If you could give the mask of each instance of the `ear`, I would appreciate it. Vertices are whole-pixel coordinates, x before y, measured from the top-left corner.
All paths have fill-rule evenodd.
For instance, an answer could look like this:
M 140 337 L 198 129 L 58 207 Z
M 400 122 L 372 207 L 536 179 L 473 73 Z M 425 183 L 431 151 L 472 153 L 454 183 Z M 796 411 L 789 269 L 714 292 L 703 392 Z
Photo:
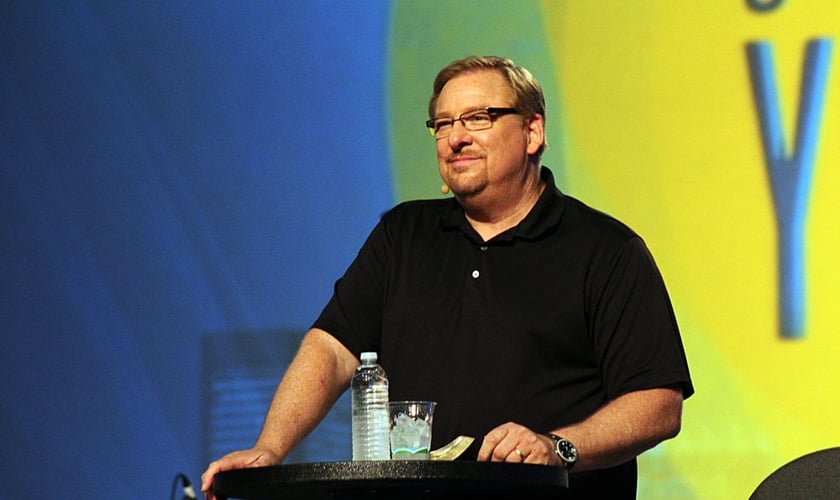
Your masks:
M 545 121 L 543 115 L 536 114 L 529 118 L 527 123 L 528 143 L 527 151 L 529 155 L 533 155 L 537 153 L 541 147 L 545 144 L 545 128 L 544 130 Z

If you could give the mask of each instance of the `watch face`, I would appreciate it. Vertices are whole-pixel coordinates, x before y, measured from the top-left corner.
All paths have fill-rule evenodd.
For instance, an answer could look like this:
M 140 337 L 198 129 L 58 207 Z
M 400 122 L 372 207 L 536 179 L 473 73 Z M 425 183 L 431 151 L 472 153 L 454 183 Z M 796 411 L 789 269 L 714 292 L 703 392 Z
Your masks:
M 577 458 L 577 452 L 576 448 L 572 444 L 572 443 L 564 439 L 557 443 L 557 451 L 560 456 L 567 462 L 574 462 Z

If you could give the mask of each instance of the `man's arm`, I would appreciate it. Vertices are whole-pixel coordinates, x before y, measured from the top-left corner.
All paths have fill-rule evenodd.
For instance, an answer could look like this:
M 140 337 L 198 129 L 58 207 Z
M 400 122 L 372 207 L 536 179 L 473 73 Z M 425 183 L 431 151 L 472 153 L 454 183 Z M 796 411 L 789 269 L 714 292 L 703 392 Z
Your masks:
M 208 499 L 212 499 L 212 481 L 215 474 L 222 471 L 241 468 L 265 466 L 280 463 L 297 444 L 318 425 L 344 391 L 348 388 L 355 369 L 359 363 L 356 357 L 328 332 L 318 329 L 310 329 L 304 337 L 298 351 L 279 384 L 269 408 L 260 435 L 252 449 L 233 452 L 211 463 L 202 476 L 202 490 Z
M 581 422 L 550 431 L 572 442 L 578 450 L 578 458 L 574 466 L 576 471 L 608 468 L 626 462 L 663 441 L 674 437 L 680 432 L 683 398 L 680 390 L 669 388 L 657 388 L 627 393 L 610 402 Z M 549 437 L 535 432 L 516 423 L 506 423 L 496 428 L 486 435 L 478 456 L 478 460 L 520 462 L 562 465 L 554 450 L 554 441 Z
M 621 464 L 635 457 L 665 440 L 675 437 L 680 431 L 683 399 L 681 391 L 669 388 L 658 388 L 628 393 L 617 398 L 583 421 L 574 425 L 556 429 L 553 433 L 572 441 L 580 454 L 574 470 L 603 469 Z
M 282 379 L 276 391 L 266 416 L 263 427 L 255 447 L 270 449 L 283 458 L 310 432 L 316 427 L 343 392 L 348 388 L 355 369 L 359 363 L 355 356 L 328 332 L 313 328 L 306 334 L 296 355 Z

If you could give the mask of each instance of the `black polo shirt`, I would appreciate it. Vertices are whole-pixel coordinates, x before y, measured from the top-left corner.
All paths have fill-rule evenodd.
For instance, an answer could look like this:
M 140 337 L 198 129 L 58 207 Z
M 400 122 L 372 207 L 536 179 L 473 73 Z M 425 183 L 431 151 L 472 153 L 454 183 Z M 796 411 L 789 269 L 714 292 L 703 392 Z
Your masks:
M 454 199 L 424 200 L 401 203 L 383 216 L 342 278 L 336 282 L 333 296 L 313 326 L 329 331 L 355 354 L 375 350 L 390 379 L 390 398 L 438 401 L 433 426 L 433 449 L 464 433 L 478 438 L 466 458 L 474 458 L 484 435 L 498 425 L 513 420 L 541 433 L 585 418 L 608 401 L 627 392 L 669 385 L 680 385 L 686 398 L 693 393 L 684 351 L 665 284 L 642 239 L 621 222 L 566 195 L 556 188 L 550 169 L 543 167 L 541 175 L 548 185 L 533 209 L 519 225 L 485 242 L 468 224 L 462 208 Z M 633 460 L 633 487 L 635 491 L 635 464 Z

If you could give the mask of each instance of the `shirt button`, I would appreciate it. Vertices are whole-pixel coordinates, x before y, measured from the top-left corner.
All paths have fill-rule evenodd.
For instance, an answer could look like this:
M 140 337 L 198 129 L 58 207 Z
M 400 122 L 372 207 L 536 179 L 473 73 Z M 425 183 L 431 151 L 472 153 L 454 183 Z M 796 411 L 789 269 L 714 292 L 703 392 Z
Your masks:
M 487 251 L 488 247 L 486 245 L 482 245 L 481 247 L 480 245 L 480 250 L 483 251 Z
M 473 276 L 471 277 L 475 279 L 478 278 L 480 274 L 478 270 L 473 270 L 471 275 Z

